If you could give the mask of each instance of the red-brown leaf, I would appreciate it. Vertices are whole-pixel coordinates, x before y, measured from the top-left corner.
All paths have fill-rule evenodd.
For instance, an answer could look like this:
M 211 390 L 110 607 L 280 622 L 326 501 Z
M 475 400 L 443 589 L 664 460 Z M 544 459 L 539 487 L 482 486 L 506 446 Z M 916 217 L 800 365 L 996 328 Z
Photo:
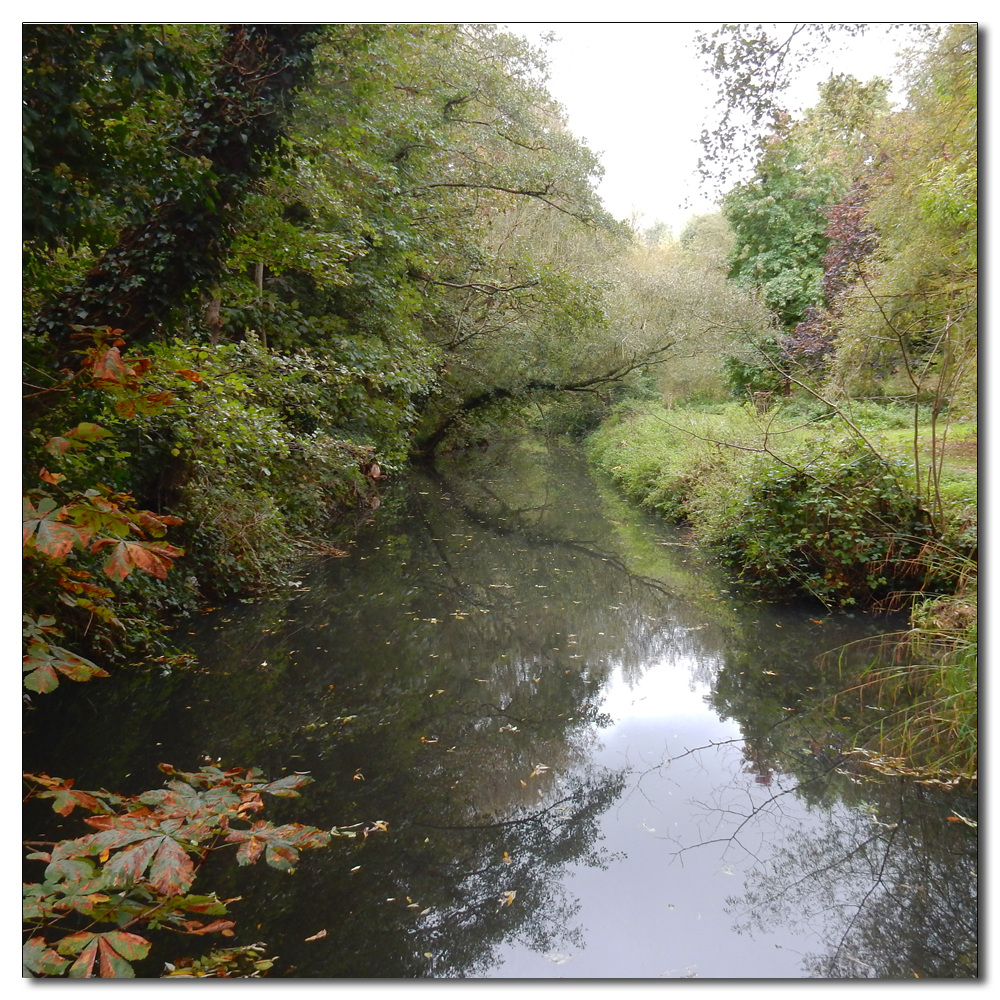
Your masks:
M 124 580 L 135 567 L 159 579 L 165 579 L 168 571 L 172 566 L 173 559 L 183 554 L 183 550 L 166 544 L 154 545 L 142 542 L 123 540 L 116 544 L 103 568 L 108 577 Z
M 131 374 L 130 370 L 125 364 L 117 347 L 112 347 L 99 354 L 94 360 L 92 366 L 92 373 L 95 380 L 99 381 L 120 382 L 126 374 Z
M 217 919 L 203 926 L 193 929 L 189 929 L 189 933 L 196 935 L 201 935 L 223 931 L 230 929 L 236 926 L 234 921 L 228 920 Z M 198 923 L 193 921 L 187 923 Z

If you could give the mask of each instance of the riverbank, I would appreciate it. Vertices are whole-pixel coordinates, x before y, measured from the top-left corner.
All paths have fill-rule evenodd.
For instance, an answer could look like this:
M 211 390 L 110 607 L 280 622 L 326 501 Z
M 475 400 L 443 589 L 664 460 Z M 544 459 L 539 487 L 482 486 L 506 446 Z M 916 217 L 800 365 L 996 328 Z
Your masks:
M 828 607 L 908 608 L 911 629 L 895 635 L 873 654 L 866 671 L 844 681 L 879 706 L 880 722 L 867 721 L 864 742 L 884 757 L 972 777 L 977 770 L 977 540 L 976 425 L 967 422 L 947 429 L 921 425 L 914 436 L 911 412 L 901 407 L 857 405 L 847 422 L 793 403 L 773 414 L 758 414 L 736 403 L 671 409 L 652 403 L 624 405 L 587 440 L 589 460 L 630 498 L 673 521 L 688 523 L 697 542 L 715 554 L 740 580 L 772 598 L 810 596 Z M 918 470 L 934 470 L 932 497 Z M 927 454 L 932 436 L 945 447 Z M 913 663 L 901 673 L 898 662 Z

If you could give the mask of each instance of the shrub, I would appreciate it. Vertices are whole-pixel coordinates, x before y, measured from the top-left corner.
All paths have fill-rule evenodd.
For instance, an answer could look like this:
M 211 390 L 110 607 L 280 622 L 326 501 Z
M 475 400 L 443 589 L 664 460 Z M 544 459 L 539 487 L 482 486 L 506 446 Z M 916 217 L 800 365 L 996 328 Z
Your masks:
M 720 499 L 718 487 L 701 492 L 700 536 L 718 550 L 725 561 L 773 595 L 803 589 L 827 604 L 864 604 L 900 589 L 919 589 L 926 584 L 927 568 L 920 558 L 930 534 L 928 520 L 916 497 L 904 487 L 906 469 L 884 461 L 856 442 L 846 442 L 794 467 L 779 461 L 760 461 L 742 477 L 742 502 L 735 502 L 732 488 Z

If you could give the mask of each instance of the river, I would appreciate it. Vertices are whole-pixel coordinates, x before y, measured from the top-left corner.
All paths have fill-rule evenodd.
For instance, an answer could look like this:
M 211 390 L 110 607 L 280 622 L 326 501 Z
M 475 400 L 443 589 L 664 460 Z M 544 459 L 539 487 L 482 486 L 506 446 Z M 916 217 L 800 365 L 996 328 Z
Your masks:
M 888 628 L 887 621 L 804 606 L 767 604 L 739 591 L 698 553 L 684 532 L 637 511 L 592 477 L 579 450 L 535 442 L 500 453 L 484 450 L 399 479 L 344 558 L 310 558 L 265 598 L 222 606 L 176 626 L 175 637 L 198 656 L 189 668 L 124 671 L 75 691 L 67 684 L 29 716 L 24 768 L 76 779 L 76 786 L 135 792 L 161 784 L 160 760 L 190 771 L 207 762 L 262 768 L 269 777 L 307 770 L 315 780 L 298 799 L 269 802 L 268 817 L 327 827 L 380 820 L 387 830 L 304 853 L 295 874 L 212 861 L 197 889 L 243 899 L 232 907 L 240 944 L 263 940 L 278 958 L 272 977 L 727 978 L 957 978 L 977 975 L 976 832 L 953 816 L 975 817 L 976 803 L 949 792 L 859 773 L 837 757 L 831 727 L 807 711 L 841 684 L 836 658 L 822 654 Z

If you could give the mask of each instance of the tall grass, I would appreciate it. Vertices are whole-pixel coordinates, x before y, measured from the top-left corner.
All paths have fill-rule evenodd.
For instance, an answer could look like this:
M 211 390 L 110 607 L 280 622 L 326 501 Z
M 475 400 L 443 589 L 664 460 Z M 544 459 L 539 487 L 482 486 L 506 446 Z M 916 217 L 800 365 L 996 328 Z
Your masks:
M 879 647 L 869 667 L 836 698 L 840 702 L 857 699 L 860 727 L 855 738 L 855 753 L 865 757 L 869 765 L 882 772 L 904 774 L 930 782 L 952 784 L 962 780 L 977 780 L 978 771 L 978 640 L 975 620 L 960 628 L 920 626 L 879 637 Z

